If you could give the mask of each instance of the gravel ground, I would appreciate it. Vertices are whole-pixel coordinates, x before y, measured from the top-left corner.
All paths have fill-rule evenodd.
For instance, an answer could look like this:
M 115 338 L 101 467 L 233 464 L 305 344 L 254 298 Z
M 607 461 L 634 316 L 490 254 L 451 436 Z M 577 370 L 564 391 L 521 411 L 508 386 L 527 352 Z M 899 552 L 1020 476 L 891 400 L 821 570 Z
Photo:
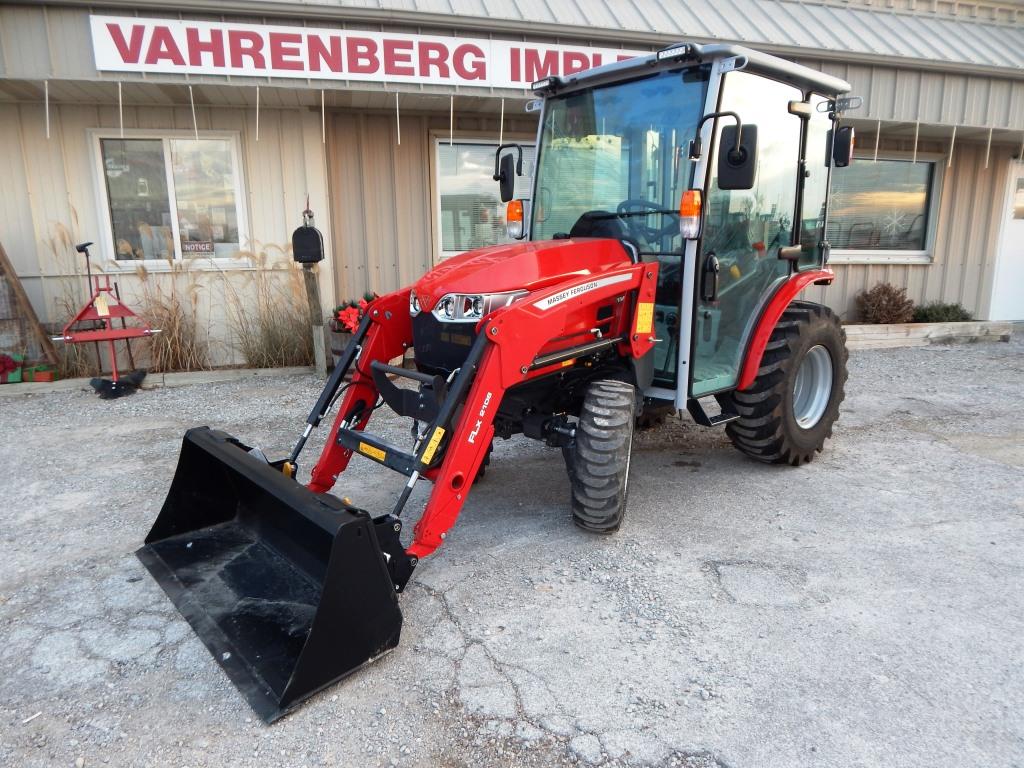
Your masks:
M 497 443 L 491 468 L 439 553 L 422 563 L 401 602 L 406 621 L 400 647 L 271 727 L 262 726 L 132 554 L 155 517 L 170 480 L 182 431 L 195 423 L 217 425 L 278 456 L 289 448 L 319 387 L 310 375 L 148 391 L 110 403 L 80 392 L 0 398 L 2 497 L 0 512 L 0 766 L 491 766 L 618 765 L 733 766 L 1024 766 L 1024 425 L 1024 343 L 1018 342 L 853 353 L 846 405 L 832 441 L 816 462 L 800 469 L 759 466 L 733 451 L 723 433 L 676 420 L 637 437 L 627 521 L 618 535 L 601 539 L 576 530 L 568 519 L 566 479 L 558 453 L 523 439 Z M 376 465 L 355 461 L 338 489 L 369 509 L 386 509 L 402 481 Z M 375 425 L 398 441 L 406 426 L 384 416 Z

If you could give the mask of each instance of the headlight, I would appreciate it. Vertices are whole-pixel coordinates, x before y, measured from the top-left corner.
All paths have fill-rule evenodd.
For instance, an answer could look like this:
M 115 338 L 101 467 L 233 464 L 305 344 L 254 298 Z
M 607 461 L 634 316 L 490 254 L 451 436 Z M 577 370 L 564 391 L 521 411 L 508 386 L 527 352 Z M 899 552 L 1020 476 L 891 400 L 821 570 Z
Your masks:
M 416 317 L 420 313 L 421 309 L 419 301 L 414 291 L 410 291 L 409 305 L 410 317 Z
M 526 295 L 527 291 L 516 291 L 512 292 L 489 294 L 448 294 L 441 298 L 433 310 L 434 317 L 443 322 L 474 322 L 489 314 L 495 310 L 510 304 L 521 296 Z
M 454 296 L 449 295 L 441 299 L 438 309 L 443 317 L 448 320 L 454 320 L 456 317 L 456 305 Z

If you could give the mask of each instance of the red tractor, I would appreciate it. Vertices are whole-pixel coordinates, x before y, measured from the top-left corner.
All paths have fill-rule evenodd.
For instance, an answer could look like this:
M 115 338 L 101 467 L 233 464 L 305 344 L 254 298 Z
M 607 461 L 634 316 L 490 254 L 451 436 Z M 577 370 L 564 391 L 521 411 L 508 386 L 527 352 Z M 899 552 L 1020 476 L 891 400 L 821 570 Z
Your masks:
M 229 435 L 203 427 L 188 431 L 168 498 L 139 556 L 259 714 L 270 722 L 313 693 L 396 646 L 402 622 L 397 599 L 420 560 L 440 547 L 489 456 L 493 438 L 523 435 L 562 450 L 570 479 L 572 519 L 584 530 L 610 534 L 624 524 L 633 429 L 643 411 L 687 410 L 700 425 L 724 426 L 735 447 L 758 461 L 797 465 L 811 460 L 830 435 L 843 397 L 847 358 L 844 333 L 830 309 L 795 298 L 806 286 L 830 283 L 826 229 L 830 171 L 851 161 L 852 129 L 838 125 L 849 85 L 831 76 L 738 46 L 679 44 L 647 56 L 533 84 L 540 123 L 531 200 L 511 200 L 515 178 L 522 174 L 522 149 L 513 144 L 498 148 L 495 171 L 514 244 L 481 249 L 447 260 L 413 285 L 373 301 L 307 420 L 305 430 L 288 459 L 273 462 Z M 399 473 L 406 479 L 392 511 L 377 516 L 329 493 L 356 453 Z M 393 445 L 367 431 L 374 410 L 383 404 L 414 422 L 409 446 Z M 297 461 L 307 438 L 333 408 L 336 413 L 327 443 L 305 486 L 295 481 Z M 422 479 L 434 486 L 410 539 L 403 542 L 401 517 L 413 487 Z M 388 364 L 412 347 L 416 370 Z

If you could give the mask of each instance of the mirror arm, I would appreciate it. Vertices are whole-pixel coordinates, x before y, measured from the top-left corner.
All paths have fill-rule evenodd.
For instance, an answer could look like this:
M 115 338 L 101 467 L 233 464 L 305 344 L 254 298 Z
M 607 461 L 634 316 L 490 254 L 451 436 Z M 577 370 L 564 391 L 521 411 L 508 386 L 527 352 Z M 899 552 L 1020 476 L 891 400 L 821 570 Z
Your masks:
M 701 142 L 700 135 L 704 124 L 707 120 L 722 117 L 732 117 L 735 121 L 737 128 L 737 132 L 735 146 L 732 151 L 737 155 L 739 154 L 742 146 L 741 142 L 743 125 L 741 120 L 736 112 L 732 111 L 720 111 L 706 114 L 699 122 L 696 131 L 696 138 L 690 143 L 690 150 L 689 157 L 692 161 L 700 158 L 701 154 Z
M 522 176 L 522 171 L 523 149 L 518 143 L 507 143 L 499 145 L 495 152 L 495 164 L 493 178 L 494 181 L 500 181 L 500 176 L 499 165 L 501 154 L 505 149 L 514 149 L 517 153 L 517 159 L 515 172 L 517 176 Z

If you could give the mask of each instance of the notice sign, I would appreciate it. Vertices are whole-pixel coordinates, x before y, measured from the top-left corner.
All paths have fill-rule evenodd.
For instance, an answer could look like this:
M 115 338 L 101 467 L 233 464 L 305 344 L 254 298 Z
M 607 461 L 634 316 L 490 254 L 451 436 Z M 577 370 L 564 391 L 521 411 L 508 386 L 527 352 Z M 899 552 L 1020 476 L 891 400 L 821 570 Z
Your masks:
M 182 253 L 192 255 L 200 254 L 203 255 L 212 255 L 216 252 L 213 241 L 193 241 L 183 240 L 181 245 Z
M 549 75 L 568 75 L 647 52 L 614 49 L 535 44 L 512 41 L 301 27 L 90 15 L 90 22 L 96 68 L 103 71 L 118 71 L 362 81 L 523 89 Z

